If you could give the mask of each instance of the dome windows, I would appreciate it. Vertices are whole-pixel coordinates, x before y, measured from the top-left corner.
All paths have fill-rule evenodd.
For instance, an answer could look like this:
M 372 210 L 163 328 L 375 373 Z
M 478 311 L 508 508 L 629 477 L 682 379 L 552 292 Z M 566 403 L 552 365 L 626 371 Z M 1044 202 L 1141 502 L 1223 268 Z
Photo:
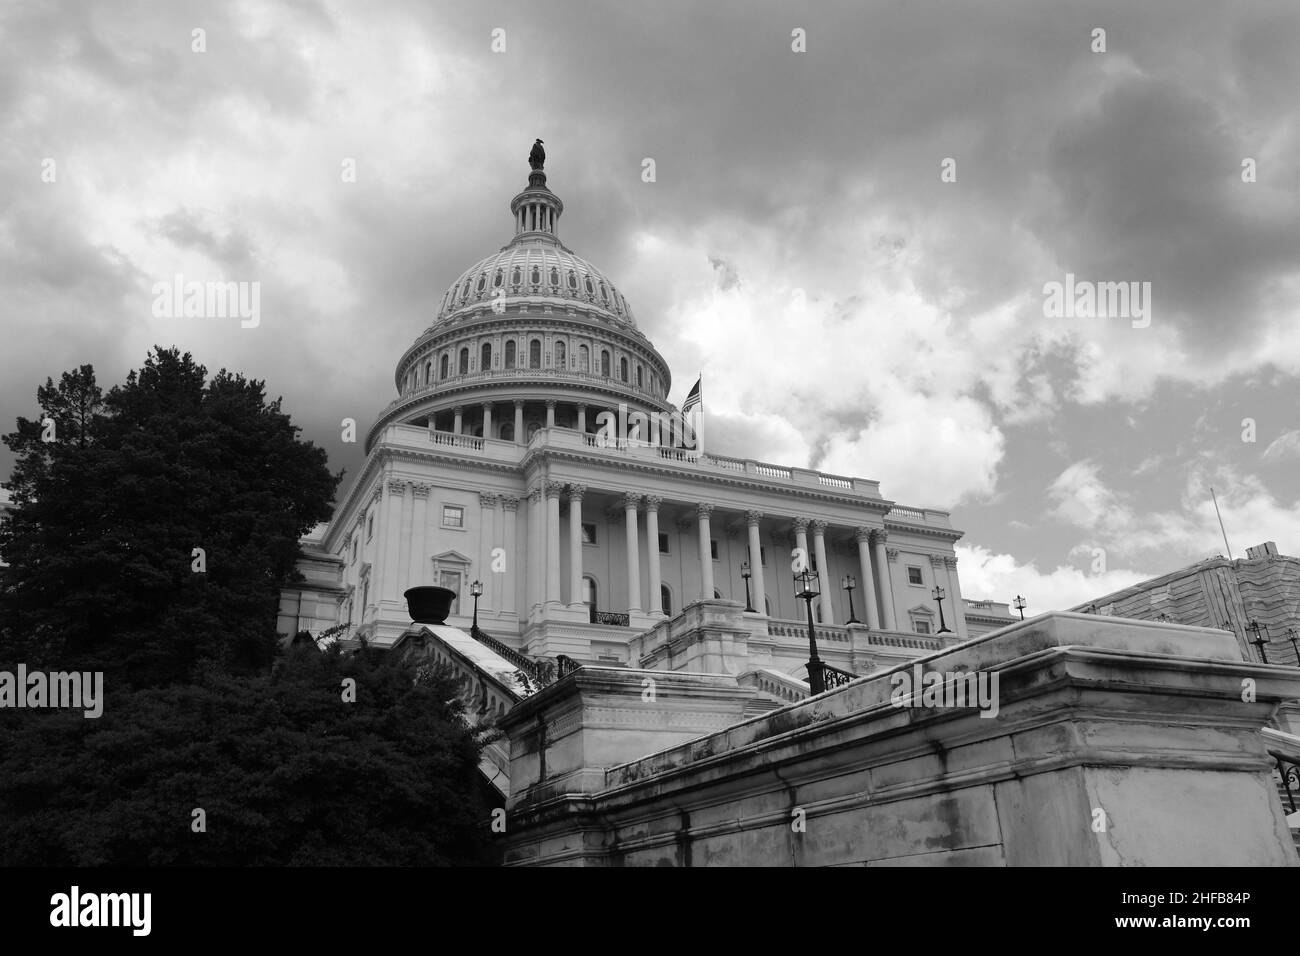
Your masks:
M 573 270 L 568 270 L 568 285 L 571 290 L 576 290 L 578 286 L 576 275 Z
M 541 283 L 541 274 L 540 269 L 537 265 L 533 265 L 531 272 L 531 282 L 534 287 Z
M 502 269 L 498 268 L 495 273 L 494 282 L 494 288 L 498 288 L 502 285 L 504 276 Z
M 620 378 L 622 382 L 627 383 L 629 377 L 628 370 L 629 368 L 627 358 L 620 358 Z
M 512 340 L 505 342 L 504 351 L 504 367 L 508 369 L 515 369 L 516 361 L 516 343 Z
M 515 266 L 512 271 L 512 276 L 511 281 L 512 287 L 518 287 L 522 281 L 522 273 L 519 266 Z
M 564 370 L 567 366 L 567 351 L 565 342 L 561 340 L 556 340 L 554 347 L 555 368 Z
M 476 291 L 480 293 L 485 290 L 487 280 L 486 273 L 480 275 L 476 288 Z
M 550 270 L 550 285 L 557 287 L 560 285 L 560 278 L 558 269 L 553 266 Z
M 459 374 L 463 375 L 468 373 L 469 369 L 469 349 L 466 347 L 462 347 L 459 354 L 458 370 Z
M 610 353 L 606 350 L 601 350 L 601 367 L 600 374 L 604 377 L 608 378 L 610 375 Z
M 441 356 L 440 364 L 439 379 L 444 380 L 448 377 L 449 369 L 449 355 L 445 353 Z
M 532 339 L 529 345 L 529 369 L 539 369 L 541 366 L 541 342 L 537 339 Z
M 589 296 L 594 294 L 594 289 L 592 280 L 589 275 L 585 277 L 585 289 Z
M 491 369 L 492 365 L 492 347 L 491 343 L 484 343 L 481 347 L 479 367 L 480 371 L 487 371 Z
M 584 373 L 588 373 L 590 369 L 589 350 L 588 346 L 584 344 L 579 346 L 578 353 L 578 370 Z

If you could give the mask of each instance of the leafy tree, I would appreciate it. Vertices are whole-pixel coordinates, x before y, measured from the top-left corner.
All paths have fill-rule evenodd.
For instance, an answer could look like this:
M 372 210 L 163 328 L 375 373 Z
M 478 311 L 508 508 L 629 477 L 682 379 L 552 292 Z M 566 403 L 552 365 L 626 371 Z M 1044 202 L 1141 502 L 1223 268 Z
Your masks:
M 205 670 L 195 684 L 110 692 L 102 717 L 90 721 L 70 712 L 0 711 L 0 864 L 97 866 L 242 865 L 439 865 L 487 863 L 491 846 L 489 807 L 479 789 L 478 748 L 464 720 L 454 681 L 444 672 L 416 673 L 373 650 L 351 655 L 334 646 L 322 653 L 306 647 L 290 653 L 275 673 L 249 678 Z M 343 679 L 356 680 L 356 703 L 343 702 Z M 200 808 L 205 832 L 195 832 Z
M 175 349 L 155 348 L 141 368 L 102 397 L 89 365 L 37 390 L 43 419 L 54 420 L 55 441 L 44 441 L 42 423 L 19 418 L 17 430 L 3 439 L 19 457 L 10 481 L 16 508 L 10 520 L 0 524 L 0 556 L 9 564 L 0 593 L 0 619 L 9 622 L 0 647 L 0 661 L 24 659 L 30 664 L 76 660 L 83 669 L 103 670 L 138 687 L 188 679 L 203 661 L 215 661 L 234 672 L 255 673 L 269 666 L 277 642 L 274 625 L 281 584 L 295 579 L 299 537 L 330 514 L 329 503 L 339 479 L 327 471 L 325 451 L 301 439 L 277 400 L 267 402 L 263 383 L 222 370 L 208 380 L 206 369 Z

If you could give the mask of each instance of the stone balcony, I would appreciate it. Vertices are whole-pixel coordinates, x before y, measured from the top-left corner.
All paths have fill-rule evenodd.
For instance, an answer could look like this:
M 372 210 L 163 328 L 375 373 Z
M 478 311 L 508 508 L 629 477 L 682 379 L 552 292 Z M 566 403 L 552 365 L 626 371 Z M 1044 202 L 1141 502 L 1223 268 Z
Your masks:
M 605 442 L 596 435 L 562 427 L 539 429 L 526 445 L 503 440 L 471 436 L 401 424 L 390 424 L 378 434 L 376 444 L 390 448 L 426 451 L 433 448 L 487 461 L 521 464 L 528 455 L 543 450 L 579 452 L 592 458 L 616 463 L 629 460 L 660 462 L 670 462 L 685 474 L 745 476 L 755 481 L 793 488 L 811 488 L 848 494 L 883 502 L 878 481 L 823 473 L 809 469 L 777 465 L 750 459 L 743 459 L 631 440 Z M 931 509 L 914 509 L 894 506 L 889 511 L 889 519 L 944 529 L 952 529 L 948 512 Z

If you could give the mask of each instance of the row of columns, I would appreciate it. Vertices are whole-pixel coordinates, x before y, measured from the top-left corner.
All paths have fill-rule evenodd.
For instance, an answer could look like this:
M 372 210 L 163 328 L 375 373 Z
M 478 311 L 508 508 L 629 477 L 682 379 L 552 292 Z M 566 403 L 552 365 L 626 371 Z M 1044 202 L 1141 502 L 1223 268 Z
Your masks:
M 516 399 L 513 404 L 514 408 L 514 440 L 519 443 L 523 443 L 524 429 L 524 411 L 525 401 Z M 494 403 L 482 403 L 483 437 L 491 437 Z M 453 434 L 464 434 L 465 408 L 462 404 L 452 407 L 453 417 Z M 557 400 L 547 398 L 545 402 L 546 414 L 546 428 L 556 427 L 556 412 Z M 577 431 L 586 432 L 586 404 L 578 404 L 577 409 L 578 416 Z
M 549 480 L 531 492 L 529 501 L 538 504 L 545 495 L 545 526 L 540 520 L 533 530 L 534 549 L 532 567 L 539 567 L 543 556 L 541 541 L 545 541 L 545 589 L 534 597 L 533 603 L 560 602 L 559 498 L 567 492 L 569 508 L 570 605 L 582 603 L 582 511 L 586 490 L 585 485 Z M 658 544 L 660 496 L 626 493 L 622 501 L 625 530 L 628 612 L 659 612 L 654 589 L 661 576 Z M 885 529 L 855 528 L 860 570 L 859 578 L 867 625 L 874 629 L 899 630 L 888 565 L 896 559 L 897 552 L 886 548 L 888 533 Z M 828 523 L 822 519 L 794 518 L 795 546 L 816 558 L 821 596 L 822 622 L 835 623 L 834 600 L 839 584 L 830 580 L 825 539 Z M 700 502 L 696 507 L 700 569 L 700 598 L 710 599 L 714 592 L 711 521 L 714 505 Z M 950 600 L 953 631 L 964 641 L 967 636 L 954 556 L 931 556 L 935 580 L 944 587 Z M 758 609 L 765 608 L 766 584 L 763 570 L 760 528 L 764 513 L 753 510 L 746 512 L 753 602 Z M 642 603 L 638 513 L 645 508 L 647 569 L 651 592 L 648 605 Z M 812 531 L 812 548 L 809 552 L 808 531 Z M 531 509 L 541 519 L 540 507 Z

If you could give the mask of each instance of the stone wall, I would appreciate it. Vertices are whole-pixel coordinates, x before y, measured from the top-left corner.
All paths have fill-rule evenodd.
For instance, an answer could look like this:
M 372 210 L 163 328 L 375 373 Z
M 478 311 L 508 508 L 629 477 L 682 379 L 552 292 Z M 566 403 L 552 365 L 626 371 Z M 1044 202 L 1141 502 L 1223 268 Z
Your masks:
M 512 755 L 506 862 L 517 865 L 1175 865 L 1298 865 L 1260 732 L 1282 701 L 1300 695 L 1300 669 L 1244 662 L 1237 641 L 1224 631 L 1061 612 L 1041 616 L 767 714 L 686 740 L 669 739 L 741 705 L 733 677 L 635 671 L 621 684 L 603 679 L 593 684 L 580 671 L 543 691 L 504 718 Z M 898 681 L 921 672 L 996 678 L 996 717 L 967 706 L 896 706 Z M 653 705 L 639 695 L 641 675 L 674 679 L 673 686 L 659 685 Z M 619 734 L 624 710 L 638 733 Z M 560 738 L 549 725 L 568 721 Z

